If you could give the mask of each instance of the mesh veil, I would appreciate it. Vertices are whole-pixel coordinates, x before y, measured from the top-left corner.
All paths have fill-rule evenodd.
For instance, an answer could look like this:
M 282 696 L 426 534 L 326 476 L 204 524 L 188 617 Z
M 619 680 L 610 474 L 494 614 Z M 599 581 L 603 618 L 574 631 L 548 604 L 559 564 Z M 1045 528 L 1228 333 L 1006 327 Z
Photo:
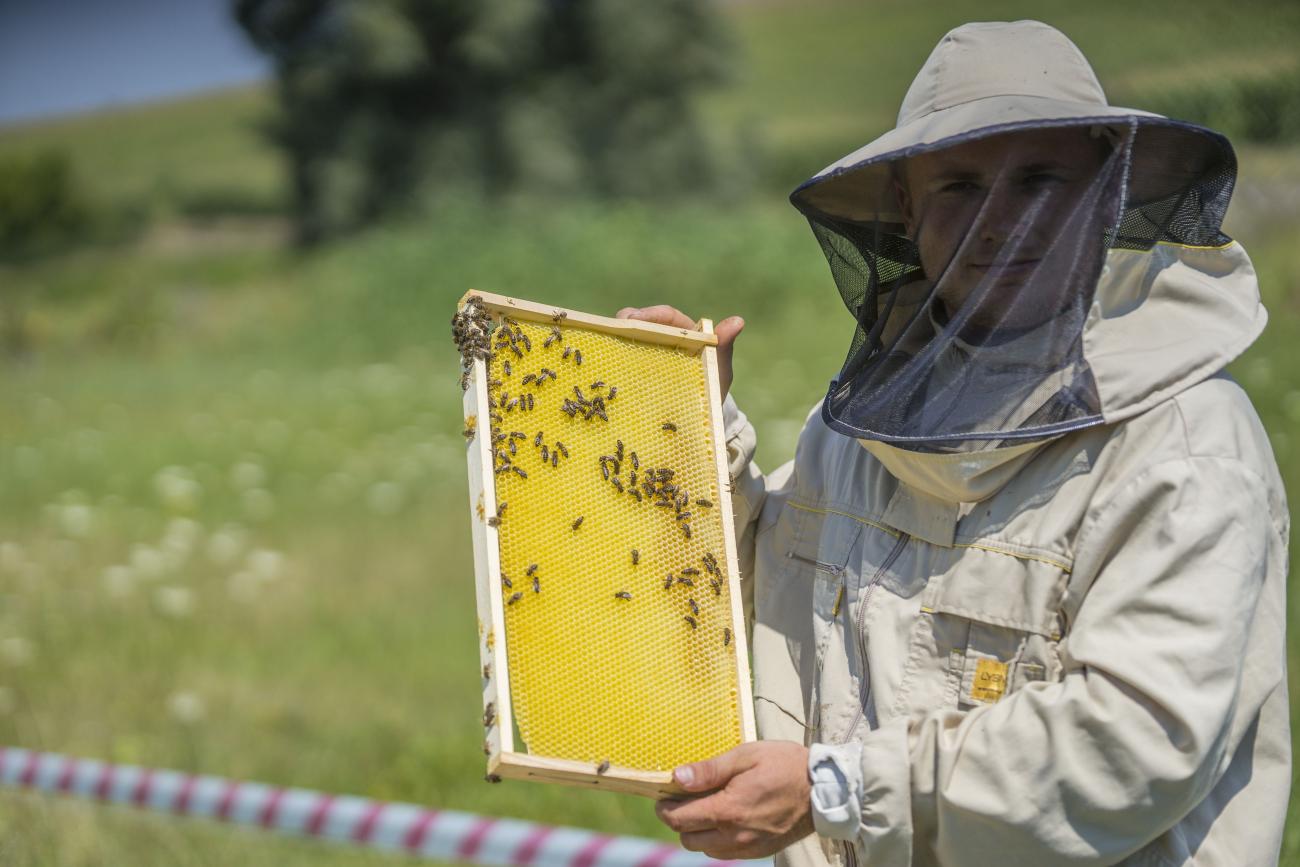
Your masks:
M 1229 241 L 1219 230 L 1235 179 L 1235 159 L 1225 138 L 1199 127 L 1161 119 L 1111 117 L 988 129 L 836 170 L 803 184 L 790 198 L 810 221 L 846 305 L 856 322 L 847 357 L 822 406 L 826 423 L 841 433 L 927 451 L 967 451 L 994 447 L 1001 442 L 1042 438 L 1102 422 L 1100 400 L 1083 351 L 1082 333 L 1111 249 L 1148 250 L 1158 242 L 1214 246 Z

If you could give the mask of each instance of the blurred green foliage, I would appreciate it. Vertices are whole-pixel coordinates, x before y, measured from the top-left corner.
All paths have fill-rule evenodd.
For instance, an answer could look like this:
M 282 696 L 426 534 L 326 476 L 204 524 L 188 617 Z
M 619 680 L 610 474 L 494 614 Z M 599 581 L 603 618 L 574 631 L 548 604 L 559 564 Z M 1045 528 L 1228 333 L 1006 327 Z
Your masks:
M 90 220 L 90 212 L 82 189 L 75 181 L 72 163 L 63 152 L 49 150 L 28 154 L 19 154 L 0 157 L 0 262 L 15 262 L 34 259 L 69 247 L 80 242 Z
M 1235 141 L 1271 144 L 1300 142 L 1300 63 L 1292 67 L 1274 70 L 1262 75 L 1216 78 L 1189 82 L 1179 89 L 1152 94 L 1144 107 L 1162 114 L 1206 125 L 1223 133 Z
M 313 242 L 418 204 L 424 195 L 504 195 L 517 192 L 662 197 L 714 188 L 716 164 L 692 101 L 698 89 L 723 81 L 729 64 L 726 39 L 710 4 L 686 0 L 646 3 L 635 0 L 376 0 L 364 4 L 335 0 L 235 0 L 236 17 L 255 44 L 275 61 L 280 109 L 273 134 L 287 154 L 293 177 L 294 209 L 302 241 Z

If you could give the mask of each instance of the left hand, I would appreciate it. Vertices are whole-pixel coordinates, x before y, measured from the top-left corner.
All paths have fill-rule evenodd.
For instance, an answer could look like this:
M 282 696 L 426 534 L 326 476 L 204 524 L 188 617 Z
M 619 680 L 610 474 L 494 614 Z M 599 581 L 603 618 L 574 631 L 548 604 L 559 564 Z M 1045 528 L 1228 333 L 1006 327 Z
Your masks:
M 720 859 L 743 859 L 769 856 L 813 832 L 808 773 L 808 749 L 799 743 L 762 740 L 741 745 L 714 758 L 677 768 L 673 777 L 688 792 L 708 793 L 689 800 L 666 799 L 656 804 L 656 814 L 670 828 L 680 834 L 682 847 Z

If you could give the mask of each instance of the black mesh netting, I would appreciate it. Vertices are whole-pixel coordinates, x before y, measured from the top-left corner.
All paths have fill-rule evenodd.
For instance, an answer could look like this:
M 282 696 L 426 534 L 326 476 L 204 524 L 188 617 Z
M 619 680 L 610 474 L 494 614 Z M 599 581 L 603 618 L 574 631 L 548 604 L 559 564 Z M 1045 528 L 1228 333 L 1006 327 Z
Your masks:
M 900 156 L 891 154 L 807 183 L 791 199 L 809 219 L 855 327 L 843 369 L 831 384 L 822 414 L 841 433 L 940 452 L 992 447 L 1002 441 L 1044 437 L 1100 422 L 1100 406 L 1092 376 L 1082 354 L 1082 330 L 1108 249 L 1148 250 L 1160 242 L 1211 247 L 1229 241 L 1220 229 L 1235 179 L 1235 157 L 1225 138 L 1201 128 L 1170 121 L 1133 117 L 1013 128 L 969 135 Z M 851 214 L 832 213 L 826 201 L 845 202 L 845 189 L 852 190 Z M 871 166 L 876 180 L 868 184 L 846 176 Z M 843 185 L 829 199 L 814 188 L 826 181 Z

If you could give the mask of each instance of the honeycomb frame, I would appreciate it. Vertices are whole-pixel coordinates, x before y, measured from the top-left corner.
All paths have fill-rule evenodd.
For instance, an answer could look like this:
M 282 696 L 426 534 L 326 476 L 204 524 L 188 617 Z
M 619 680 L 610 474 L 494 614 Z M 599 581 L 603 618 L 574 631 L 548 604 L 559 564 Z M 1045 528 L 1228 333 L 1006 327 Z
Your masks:
M 482 688 L 488 779 L 514 778 L 596 788 L 660 798 L 683 794 L 672 780 L 671 767 L 646 768 L 639 763 L 599 760 L 592 753 L 580 759 L 531 751 L 516 739 L 516 703 L 513 699 L 509 646 L 527 649 L 522 625 L 514 636 L 507 633 L 507 609 L 524 594 L 532 598 L 531 576 L 512 568 L 516 590 L 503 569 L 502 531 L 513 516 L 499 510 L 499 490 L 514 481 L 509 470 L 499 486 L 498 445 L 493 439 L 497 415 L 491 383 L 495 382 L 498 396 L 503 385 L 492 379 L 492 361 L 476 358 L 469 363 L 464 401 Z M 615 340 L 624 347 L 668 348 L 700 370 L 693 393 L 702 412 L 694 422 L 703 426 L 708 455 L 696 450 L 701 460 L 695 475 L 707 470 L 711 502 L 709 527 L 721 550 L 696 578 L 713 584 L 712 592 L 702 586 L 686 599 L 700 620 L 684 615 L 678 629 L 698 646 L 706 615 L 714 637 L 722 634 L 731 657 L 713 666 L 731 679 L 730 697 L 721 696 L 716 674 L 712 682 L 712 714 L 704 723 L 717 722 L 720 703 L 729 703 L 726 722 L 736 744 L 756 739 L 748 654 L 722 422 L 721 397 L 716 352 L 717 339 L 709 320 L 700 320 L 699 331 L 599 316 L 471 289 L 459 300 L 460 311 L 474 297 L 495 323 L 507 319 L 521 329 L 569 330 Z M 611 691 L 607 709 L 626 713 L 629 697 Z M 596 619 L 598 629 L 627 630 L 640 624 Z M 701 612 L 694 597 L 719 604 L 717 611 Z M 691 390 L 689 383 L 655 383 L 655 392 L 675 387 Z M 705 758 L 702 754 L 675 757 L 673 764 Z M 592 609 L 610 605 L 610 599 L 591 602 Z M 538 680 L 519 676 L 520 689 Z M 525 484 L 509 493 L 518 502 Z M 532 692 L 524 696 L 526 708 Z M 559 459 L 552 453 L 551 466 Z M 691 538 L 689 525 L 684 537 Z

